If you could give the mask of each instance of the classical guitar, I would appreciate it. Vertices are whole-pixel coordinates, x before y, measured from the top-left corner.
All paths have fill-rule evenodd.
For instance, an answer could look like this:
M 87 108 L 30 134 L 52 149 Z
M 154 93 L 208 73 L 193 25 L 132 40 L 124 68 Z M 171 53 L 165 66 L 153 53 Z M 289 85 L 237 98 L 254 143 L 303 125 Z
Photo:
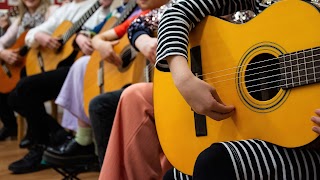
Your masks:
M 235 105 L 236 110 L 233 116 L 225 120 L 219 122 L 193 112 L 175 87 L 170 73 L 155 71 L 154 84 L 154 101 L 156 125 L 161 145 L 167 157 L 174 167 L 188 174 L 192 174 L 195 161 L 200 152 L 215 142 L 249 139 L 255 138 L 267 141 L 285 147 L 299 147 L 309 143 L 319 136 L 310 129 L 314 124 L 309 120 L 314 114 L 314 110 L 320 107 L 320 53 L 320 38 L 319 34 L 320 24 L 320 14 L 316 7 L 303 1 L 283 0 L 268 8 L 252 20 L 244 24 L 233 24 L 214 17 L 207 17 L 190 33 L 190 54 L 191 68 L 196 75 L 214 87 L 225 104 Z
M 32 75 L 47 71 L 56 69 L 59 64 L 63 61 L 67 59 L 71 56 L 76 56 L 78 52 L 74 50 L 73 41 L 75 40 L 76 34 L 75 34 L 90 17 L 100 6 L 99 0 L 82 16 L 82 17 L 73 24 L 72 22 L 68 21 L 63 21 L 55 30 L 52 35 L 54 37 L 60 37 L 62 46 L 56 51 L 51 50 L 48 48 L 41 47 L 37 48 L 31 48 L 27 56 L 27 61 L 26 65 L 27 75 Z
M 0 93 L 8 93 L 12 91 L 10 90 L 13 90 L 20 79 L 20 74 L 21 70 L 25 67 L 26 60 L 25 56 L 27 53 L 29 48 L 25 45 L 25 37 L 28 31 L 24 31 L 19 37 L 13 45 L 9 48 L 8 49 L 14 50 L 18 50 L 18 54 L 23 58 L 20 61 L 15 64 L 11 65 L 8 64 L 4 61 L 0 59 L 0 86 Z
M 84 78 L 84 107 L 87 114 L 88 114 L 88 110 L 89 104 L 92 98 L 102 93 L 120 89 L 126 85 L 133 83 L 140 82 L 143 80 L 143 70 L 146 63 L 144 58 L 142 54 L 138 53 L 132 48 L 126 34 L 120 40 L 119 44 L 114 47 L 114 51 L 119 54 L 123 61 L 123 65 L 119 68 L 103 59 L 101 59 L 99 51 L 94 51 L 88 64 Z M 118 25 L 125 20 L 129 16 L 136 6 L 135 0 L 133 0 L 127 6 L 125 11 L 115 24 L 109 20 L 105 26 L 109 29 Z

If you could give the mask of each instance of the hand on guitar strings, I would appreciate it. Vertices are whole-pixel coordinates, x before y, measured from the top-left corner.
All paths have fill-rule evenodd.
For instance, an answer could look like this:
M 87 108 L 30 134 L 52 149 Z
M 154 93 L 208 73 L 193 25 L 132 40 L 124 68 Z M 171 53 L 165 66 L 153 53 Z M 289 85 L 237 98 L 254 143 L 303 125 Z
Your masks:
M 189 68 L 187 60 L 182 56 L 171 56 L 167 58 L 174 82 L 177 88 L 188 104 L 191 106 L 192 110 L 199 114 L 205 115 L 213 119 L 218 121 L 226 119 L 232 116 L 236 108 L 232 105 L 227 105 L 223 103 L 214 87 L 194 76 Z
M 148 35 L 144 34 L 145 35 L 141 35 L 136 39 L 135 44 L 135 45 L 146 58 L 153 64 L 155 64 L 156 58 L 157 39 L 158 38 L 153 38 Z
M 0 58 L 6 62 L 7 63 L 11 65 L 15 64 L 16 63 L 20 60 L 21 60 L 21 56 L 17 53 L 19 53 L 19 49 L 11 50 L 7 50 L 5 49 L 1 51 L 0 54 Z
M 78 34 L 76 40 L 75 40 L 82 52 L 86 55 L 91 55 L 93 51 L 92 43 L 90 38 L 82 34 Z
M 320 135 L 320 109 L 316 109 L 315 112 L 317 116 L 313 116 L 311 119 L 311 121 L 312 121 L 318 126 L 314 126 L 313 125 L 312 130 Z
M 43 47 L 48 48 L 52 50 L 54 50 L 58 49 L 61 45 L 62 44 L 58 41 L 61 39 L 57 37 L 53 37 L 43 32 L 38 32 L 35 36 L 36 41 Z

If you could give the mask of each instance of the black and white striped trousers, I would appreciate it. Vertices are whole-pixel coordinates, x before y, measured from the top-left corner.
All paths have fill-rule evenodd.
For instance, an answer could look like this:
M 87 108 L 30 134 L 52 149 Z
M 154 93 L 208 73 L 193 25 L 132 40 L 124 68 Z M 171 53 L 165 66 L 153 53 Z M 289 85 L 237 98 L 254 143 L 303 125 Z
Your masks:
M 247 140 L 243 141 L 238 141 L 219 143 L 215 143 L 201 153 L 198 158 L 195 165 L 193 177 L 183 174 L 174 168 L 165 175 L 164 180 L 210 180 L 208 179 L 245 180 L 261 179 L 272 180 L 284 180 L 288 179 L 307 180 L 320 180 L 320 150 L 316 151 L 312 150 L 307 150 L 295 148 L 285 148 L 278 146 L 259 140 Z

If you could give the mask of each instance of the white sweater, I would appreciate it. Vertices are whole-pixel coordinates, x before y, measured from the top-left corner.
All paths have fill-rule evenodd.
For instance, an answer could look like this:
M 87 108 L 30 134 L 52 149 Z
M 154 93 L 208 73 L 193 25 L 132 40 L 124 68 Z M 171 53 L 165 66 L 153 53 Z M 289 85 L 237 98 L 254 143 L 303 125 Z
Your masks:
M 75 1 L 66 4 L 62 6 L 54 12 L 47 21 L 40 25 L 30 30 L 29 31 L 26 36 L 25 41 L 28 46 L 36 47 L 40 45 L 35 41 L 35 34 L 39 32 L 43 32 L 51 35 L 60 24 L 64 21 L 69 21 L 73 23 L 74 23 L 79 19 L 80 19 L 85 12 L 92 7 L 92 5 L 97 1 L 95 0 L 84 0 L 84 1 L 76 3 Z M 109 9 L 103 9 L 101 6 L 89 19 L 85 24 L 84 26 L 91 29 L 100 22 L 104 17 L 105 19 L 106 14 L 109 13 Z

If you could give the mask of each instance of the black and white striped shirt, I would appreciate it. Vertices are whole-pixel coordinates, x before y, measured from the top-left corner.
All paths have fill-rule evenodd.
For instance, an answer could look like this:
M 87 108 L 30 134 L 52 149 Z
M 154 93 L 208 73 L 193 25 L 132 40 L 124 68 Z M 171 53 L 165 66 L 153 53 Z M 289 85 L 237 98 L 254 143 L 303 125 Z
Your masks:
M 160 70 L 165 71 L 169 71 L 168 66 L 165 60 L 167 56 L 177 55 L 184 56 L 187 60 L 187 54 L 188 38 L 190 30 L 199 22 L 204 18 L 209 15 L 215 16 L 217 17 L 231 14 L 241 10 L 251 10 L 257 14 L 264 10 L 264 9 L 270 5 L 267 3 L 261 3 L 261 0 L 181 0 L 170 8 L 164 13 L 159 25 L 158 34 L 158 39 L 157 58 L 156 67 Z

